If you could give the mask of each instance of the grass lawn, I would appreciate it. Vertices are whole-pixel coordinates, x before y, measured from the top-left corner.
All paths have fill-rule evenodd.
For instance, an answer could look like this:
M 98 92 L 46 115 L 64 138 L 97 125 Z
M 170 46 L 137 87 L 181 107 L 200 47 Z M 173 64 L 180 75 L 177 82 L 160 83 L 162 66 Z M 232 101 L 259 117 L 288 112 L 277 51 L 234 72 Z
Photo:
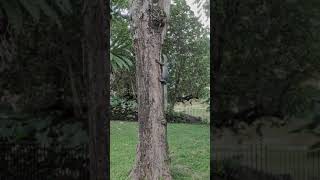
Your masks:
M 209 163 L 210 156 L 209 131 L 209 126 L 207 125 L 174 124 L 168 124 L 168 137 L 171 160 L 171 169 L 174 180 L 204 180 L 209 179 L 210 170 Z M 125 180 L 127 177 L 134 163 L 138 132 L 137 129 L 137 123 L 131 122 L 111 121 L 111 150 L 110 154 L 111 158 L 111 180 Z

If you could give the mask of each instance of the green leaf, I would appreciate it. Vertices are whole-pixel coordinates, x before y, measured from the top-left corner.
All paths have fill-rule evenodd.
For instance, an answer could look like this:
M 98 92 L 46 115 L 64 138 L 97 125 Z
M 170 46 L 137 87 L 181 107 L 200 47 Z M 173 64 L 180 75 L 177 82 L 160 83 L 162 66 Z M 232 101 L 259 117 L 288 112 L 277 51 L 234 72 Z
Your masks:
M 124 56 L 118 55 L 114 53 L 111 53 L 111 61 L 112 67 L 115 71 L 120 69 L 124 69 L 129 70 L 132 65 L 133 65 L 132 61 L 128 58 Z

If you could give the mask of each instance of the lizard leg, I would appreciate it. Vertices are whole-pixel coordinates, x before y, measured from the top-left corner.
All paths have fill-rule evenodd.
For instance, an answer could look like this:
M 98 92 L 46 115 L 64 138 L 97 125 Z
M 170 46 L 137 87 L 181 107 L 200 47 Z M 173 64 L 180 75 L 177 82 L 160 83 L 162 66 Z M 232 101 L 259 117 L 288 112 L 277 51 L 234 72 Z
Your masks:
M 166 82 L 164 78 L 160 77 L 159 80 L 162 84 L 166 84 Z
M 165 63 L 163 63 L 158 60 L 155 61 L 161 66 L 165 65 L 163 64 Z

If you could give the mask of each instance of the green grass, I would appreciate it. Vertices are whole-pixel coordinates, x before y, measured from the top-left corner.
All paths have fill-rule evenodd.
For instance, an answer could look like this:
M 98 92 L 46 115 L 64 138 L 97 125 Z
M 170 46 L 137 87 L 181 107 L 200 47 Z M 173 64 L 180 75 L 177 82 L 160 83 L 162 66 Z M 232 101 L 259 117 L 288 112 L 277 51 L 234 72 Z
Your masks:
M 174 180 L 202 180 L 209 179 L 209 161 L 210 155 L 209 132 L 209 126 L 205 125 L 175 124 L 168 124 L 168 137 L 171 160 L 171 169 Z M 125 122 L 113 121 L 111 124 L 111 150 L 110 154 L 111 158 L 111 180 L 125 180 L 127 177 L 134 163 L 136 151 L 137 138 L 138 134 L 137 127 L 137 123 L 133 122 Z

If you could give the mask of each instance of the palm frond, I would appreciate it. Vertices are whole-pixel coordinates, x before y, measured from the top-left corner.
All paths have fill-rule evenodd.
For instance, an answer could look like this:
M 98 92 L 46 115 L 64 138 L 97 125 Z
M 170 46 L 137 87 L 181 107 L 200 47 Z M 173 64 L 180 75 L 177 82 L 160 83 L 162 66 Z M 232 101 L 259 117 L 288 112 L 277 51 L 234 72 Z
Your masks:
M 8 18 L 9 23 L 12 25 L 14 30 L 18 32 L 21 30 L 25 16 L 24 12 L 25 12 L 30 16 L 32 17 L 34 21 L 38 22 L 40 18 L 42 13 L 48 17 L 52 20 L 60 27 L 62 26 L 59 17 L 59 11 L 63 14 L 68 14 L 72 12 L 72 6 L 70 0 L 55 0 L 51 2 L 57 7 L 57 11 L 51 4 L 50 5 L 48 0 L 0 0 L 0 11 L 3 11 Z

